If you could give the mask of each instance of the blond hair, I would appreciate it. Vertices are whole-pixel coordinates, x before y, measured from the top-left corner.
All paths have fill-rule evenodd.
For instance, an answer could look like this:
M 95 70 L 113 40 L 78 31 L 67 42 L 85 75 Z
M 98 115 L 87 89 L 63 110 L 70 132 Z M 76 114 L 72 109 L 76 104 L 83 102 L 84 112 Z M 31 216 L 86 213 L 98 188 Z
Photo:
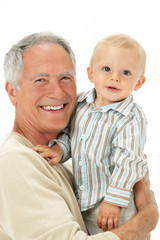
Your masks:
M 91 58 L 90 62 L 90 66 L 93 67 L 93 64 L 94 58 L 96 54 L 102 46 L 103 47 L 114 47 L 121 48 L 134 49 L 139 53 L 140 59 L 142 63 L 142 73 L 143 75 L 145 71 L 146 59 L 146 54 L 144 48 L 133 38 L 125 34 L 114 34 L 116 35 L 111 35 L 107 37 L 104 38 L 98 42 L 94 48 Z

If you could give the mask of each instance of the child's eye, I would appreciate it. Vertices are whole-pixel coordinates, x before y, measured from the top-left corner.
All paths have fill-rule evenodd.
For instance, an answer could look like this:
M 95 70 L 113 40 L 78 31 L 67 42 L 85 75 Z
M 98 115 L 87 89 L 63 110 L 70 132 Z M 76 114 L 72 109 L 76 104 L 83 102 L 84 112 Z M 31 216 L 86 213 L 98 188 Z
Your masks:
M 127 70 L 125 70 L 124 69 L 123 74 L 127 76 L 131 75 L 131 72 Z
M 106 72 L 109 72 L 111 70 L 110 67 L 103 67 L 102 70 Z

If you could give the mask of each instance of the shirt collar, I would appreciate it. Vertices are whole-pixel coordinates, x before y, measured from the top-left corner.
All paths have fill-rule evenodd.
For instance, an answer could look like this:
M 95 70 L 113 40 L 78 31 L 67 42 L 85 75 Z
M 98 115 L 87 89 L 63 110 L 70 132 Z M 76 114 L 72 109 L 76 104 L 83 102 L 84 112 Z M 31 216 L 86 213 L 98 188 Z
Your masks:
M 79 93 L 77 97 L 77 102 L 81 102 L 85 100 L 89 103 L 94 102 L 95 96 L 95 92 L 96 94 L 95 89 L 92 89 L 92 90 L 85 92 Z M 93 101 L 90 101 L 88 102 L 87 98 L 88 100 L 88 96 L 90 100 L 91 97 Z
M 133 99 L 133 95 L 131 94 L 130 96 L 125 99 L 121 101 L 117 102 L 107 105 L 101 107 L 96 109 L 95 107 L 95 111 L 107 112 L 108 111 L 111 109 L 115 110 L 115 111 L 119 112 L 127 117 L 128 116 L 130 112 L 133 107 L 134 103 Z M 93 105 L 94 103 L 95 98 L 96 94 L 95 88 L 93 88 L 93 89 L 87 92 L 80 94 L 77 100 L 78 102 L 82 102 L 82 101 L 86 100 L 87 103 Z

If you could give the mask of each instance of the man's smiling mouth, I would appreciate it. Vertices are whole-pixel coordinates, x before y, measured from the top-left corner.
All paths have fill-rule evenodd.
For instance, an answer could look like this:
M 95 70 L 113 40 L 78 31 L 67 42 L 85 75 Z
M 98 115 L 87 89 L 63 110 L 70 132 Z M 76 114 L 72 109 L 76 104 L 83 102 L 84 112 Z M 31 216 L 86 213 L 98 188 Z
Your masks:
M 42 109 L 49 111 L 52 110 L 50 111 L 60 110 L 64 108 L 64 104 L 57 106 L 41 106 Z

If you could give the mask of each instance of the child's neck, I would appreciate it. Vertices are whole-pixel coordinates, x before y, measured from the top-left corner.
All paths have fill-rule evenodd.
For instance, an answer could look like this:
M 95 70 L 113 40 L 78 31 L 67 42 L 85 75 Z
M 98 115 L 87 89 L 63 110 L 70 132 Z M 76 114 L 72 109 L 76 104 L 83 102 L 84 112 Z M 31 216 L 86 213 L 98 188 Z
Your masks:
M 109 105 L 115 102 L 104 102 L 106 103 L 99 101 L 98 102 L 96 97 L 94 102 L 95 108 L 99 108 L 104 106 Z

